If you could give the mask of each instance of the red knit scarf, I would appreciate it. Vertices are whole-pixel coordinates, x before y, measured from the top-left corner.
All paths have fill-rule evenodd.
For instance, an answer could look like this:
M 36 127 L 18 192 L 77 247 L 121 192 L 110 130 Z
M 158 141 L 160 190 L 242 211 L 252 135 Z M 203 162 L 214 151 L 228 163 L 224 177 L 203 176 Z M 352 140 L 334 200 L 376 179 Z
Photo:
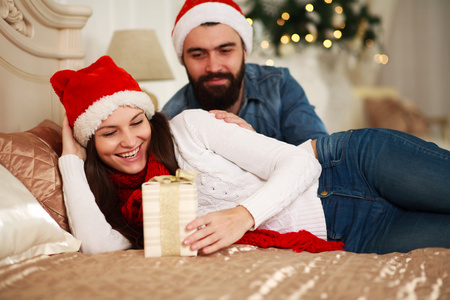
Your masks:
M 275 231 L 259 229 L 253 231 L 249 231 L 239 240 L 234 244 L 245 244 L 252 245 L 264 248 L 271 247 L 290 249 L 296 252 L 300 252 L 305 251 L 313 253 L 317 253 L 327 251 L 344 250 L 344 244 L 341 242 L 327 241 L 320 238 L 305 230 L 301 230 L 297 232 L 290 232 L 281 234 Z
M 121 210 L 124 217 L 131 223 L 139 228 L 143 228 L 143 221 L 142 198 L 141 185 L 155 176 L 170 175 L 170 174 L 163 164 L 156 160 L 150 153 L 147 165 L 141 172 L 131 175 L 112 170 L 109 176 L 112 181 L 121 200 Z M 325 251 L 344 250 L 344 244 L 340 242 L 336 242 L 326 241 L 317 237 L 309 232 L 304 230 L 297 232 L 292 232 L 281 234 L 277 232 L 268 230 L 257 229 L 253 231 L 249 231 L 239 240 L 234 244 L 245 244 L 257 246 L 264 248 L 271 247 L 286 248 L 294 250 L 296 252 L 306 251 L 316 253 Z
M 143 228 L 143 219 L 142 198 L 141 185 L 155 176 L 170 175 L 170 173 L 164 165 L 155 159 L 153 155 L 149 153 L 149 159 L 148 157 L 147 167 L 140 172 L 132 175 L 113 170 L 108 174 L 115 187 L 121 202 L 121 211 L 126 220 L 139 228 Z

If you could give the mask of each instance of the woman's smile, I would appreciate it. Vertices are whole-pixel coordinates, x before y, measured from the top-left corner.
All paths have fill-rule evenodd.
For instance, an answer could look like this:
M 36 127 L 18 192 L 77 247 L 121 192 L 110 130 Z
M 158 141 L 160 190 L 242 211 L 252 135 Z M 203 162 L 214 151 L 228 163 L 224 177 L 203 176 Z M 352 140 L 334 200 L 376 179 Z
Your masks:
M 139 152 L 140 148 L 140 147 L 132 151 L 127 153 L 117 154 L 119 156 L 126 159 L 131 159 L 136 157 Z
M 148 156 L 147 157 L 151 135 L 151 129 L 150 124 L 144 113 L 141 109 L 128 107 L 119 107 L 106 119 L 100 125 L 95 134 L 95 143 L 98 155 L 103 162 L 110 167 L 126 174 L 135 174 L 140 172 L 146 167 Z

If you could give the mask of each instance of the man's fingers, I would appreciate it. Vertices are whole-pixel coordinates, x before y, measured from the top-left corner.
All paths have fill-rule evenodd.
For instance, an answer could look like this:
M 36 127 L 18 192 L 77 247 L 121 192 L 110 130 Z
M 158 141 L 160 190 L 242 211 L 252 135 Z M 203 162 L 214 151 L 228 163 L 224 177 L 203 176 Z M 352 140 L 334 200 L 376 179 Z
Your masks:
M 251 125 L 245 120 L 232 113 L 226 111 L 218 110 L 211 110 L 210 113 L 214 113 L 216 118 L 219 119 L 223 119 L 225 122 L 230 123 L 236 124 L 239 126 L 252 131 L 255 131 Z

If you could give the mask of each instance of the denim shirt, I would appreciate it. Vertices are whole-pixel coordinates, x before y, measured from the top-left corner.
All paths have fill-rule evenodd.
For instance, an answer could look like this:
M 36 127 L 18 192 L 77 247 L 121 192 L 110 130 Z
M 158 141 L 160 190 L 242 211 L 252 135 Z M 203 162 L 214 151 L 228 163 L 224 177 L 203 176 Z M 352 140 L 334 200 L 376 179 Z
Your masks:
M 315 112 L 314 107 L 309 102 L 303 89 L 299 84 L 290 74 L 288 68 L 278 68 L 253 64 L 246 64 L 243 99 L 238 116 L 246 120 L 256 131 L 265 135 L 294 145 L 298 145 L 309 139 L 314 139 L 327 134 L 325 126 Z M 168 118 L 172 118 L 186 109 L 201 108 L 195 96 L 191 85 L 187 84 L 174 95 L 161 110 Z

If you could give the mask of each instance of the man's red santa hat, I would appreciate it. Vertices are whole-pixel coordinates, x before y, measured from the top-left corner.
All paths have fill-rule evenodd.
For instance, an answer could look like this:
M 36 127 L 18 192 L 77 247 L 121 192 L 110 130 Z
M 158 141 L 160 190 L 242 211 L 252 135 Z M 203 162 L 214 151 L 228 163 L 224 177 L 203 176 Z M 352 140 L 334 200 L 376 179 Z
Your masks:
M 252 45 L 253 31 L 252 27 L 247 20 L 239 6 L 234 2 L 230 0 L 187 0 L 177 16 L 172 33 L 172 39 L 179 61 L 183 64 L 182 58 L 184 41 L 187 35 L 195 28 L 205 23 L 219 23 L 227 25 L 234 29 L 241 37 L 244 42 L 247 53 L 250 54 L 252 50 Z

